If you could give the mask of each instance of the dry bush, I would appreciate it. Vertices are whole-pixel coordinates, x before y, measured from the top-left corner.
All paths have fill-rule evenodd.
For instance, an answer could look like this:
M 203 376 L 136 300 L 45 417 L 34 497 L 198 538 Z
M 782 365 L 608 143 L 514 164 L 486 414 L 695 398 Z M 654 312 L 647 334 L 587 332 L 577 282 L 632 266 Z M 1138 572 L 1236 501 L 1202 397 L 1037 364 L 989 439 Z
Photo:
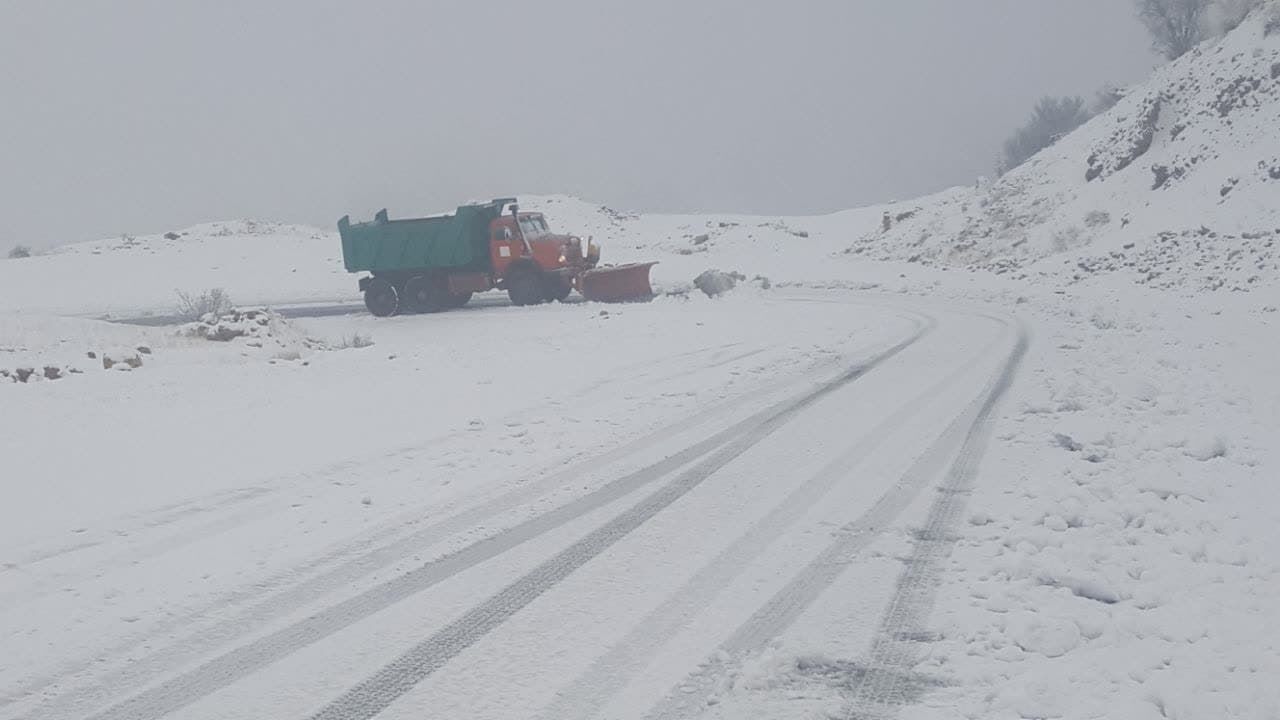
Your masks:
M 216 317 L 221 317 L 230 313 L 234 310 L 234 306 L 227 292 L 220 288 L 213 288 L 200 293 L 189 293 L 179 290 L 175 291 L 179 299 L 177 310 L 179 315 L 187 321 L 196 321 L 210 314 Z
M 344 336 L 336 346 L 335 344 L 335 349 L 357 349 L 364 348 L 374 345 L 373 341 L 371 337 L 357 332 L 348 336 Z

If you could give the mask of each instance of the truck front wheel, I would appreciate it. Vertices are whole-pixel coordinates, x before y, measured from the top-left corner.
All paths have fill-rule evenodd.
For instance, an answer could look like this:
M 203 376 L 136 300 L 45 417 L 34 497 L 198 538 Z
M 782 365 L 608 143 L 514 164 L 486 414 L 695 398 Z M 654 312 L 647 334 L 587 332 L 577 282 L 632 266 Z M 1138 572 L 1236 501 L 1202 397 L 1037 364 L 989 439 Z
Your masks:
M 364 294 L 365 304 L 370 313 L 377 317 L 387 317 L 393 315 L 398 311 L 400 302 L 399 295 L 394 285 L 382 278 L 374 278 L 369 282 Z
M 572 283 L 557 275 L 547 275 L 543 289 L 545 299 L 549 302 L 561 302 L 568 298 L 572 290 Z
M 505 284 L 512 304 L 518 306 L 535 305 L 544 301 L 543 287 L 542 280 L 538 273 L 526 270 L 517 272 L 506 279 Z

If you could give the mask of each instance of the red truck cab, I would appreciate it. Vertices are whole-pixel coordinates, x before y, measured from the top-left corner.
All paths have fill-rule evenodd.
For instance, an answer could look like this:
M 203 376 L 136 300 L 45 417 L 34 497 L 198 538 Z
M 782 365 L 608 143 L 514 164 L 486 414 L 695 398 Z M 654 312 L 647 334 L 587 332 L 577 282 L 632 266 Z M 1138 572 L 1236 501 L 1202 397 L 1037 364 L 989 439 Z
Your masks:
M 489 223 L 489 251 L 492 274 L 497 286 L 510 292 L 514 304 L 530 304 L 543 300 L 565 299 L 574 288 L 575 278 L 596 265 L 599 257 L 598 249 L 589 240 L 585 249 L 579 237 L 552 233 L 541 212 L 521 212 L 513 203 L 510 213 L 501 215 Z
M 489 247 L 494 275 L 500 278 L 506 276 L 511 265 L 521 260 L 531 260 L 544 272 L 565 269 L 578 269 L 594 266 L 598 260 L 598 251 L 590 241 L 584 250 L 581 240 L 575 236 L 555 234 L 550 230 L 542 213 L 532 212 L 518 212 L 512 215 L 504 215 L 492 220 L 489 229 L 490 238 Z

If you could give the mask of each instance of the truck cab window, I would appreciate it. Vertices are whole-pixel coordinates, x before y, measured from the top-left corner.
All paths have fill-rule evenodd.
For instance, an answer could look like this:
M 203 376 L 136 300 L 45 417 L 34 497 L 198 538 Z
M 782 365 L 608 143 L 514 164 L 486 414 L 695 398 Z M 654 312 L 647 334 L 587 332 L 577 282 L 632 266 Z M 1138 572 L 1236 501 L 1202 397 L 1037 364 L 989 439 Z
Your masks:
M 519 222 L 522 231 L 526 239 L 531 240 L 540 237 L 543 233 L 538 226 L 533 218 L 521 218 Z

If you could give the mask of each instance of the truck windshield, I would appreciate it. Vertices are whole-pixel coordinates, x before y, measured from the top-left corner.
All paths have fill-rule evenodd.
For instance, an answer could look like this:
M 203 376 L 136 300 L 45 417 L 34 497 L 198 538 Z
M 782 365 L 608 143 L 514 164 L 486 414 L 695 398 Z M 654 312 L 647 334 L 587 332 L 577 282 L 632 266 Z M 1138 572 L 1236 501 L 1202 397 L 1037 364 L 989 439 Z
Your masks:
M 540 218 L 526 217 L 519 220 L 521 230 L 527 240 L 531 240 L 539 238 L 546 233 L 546 227 Z

